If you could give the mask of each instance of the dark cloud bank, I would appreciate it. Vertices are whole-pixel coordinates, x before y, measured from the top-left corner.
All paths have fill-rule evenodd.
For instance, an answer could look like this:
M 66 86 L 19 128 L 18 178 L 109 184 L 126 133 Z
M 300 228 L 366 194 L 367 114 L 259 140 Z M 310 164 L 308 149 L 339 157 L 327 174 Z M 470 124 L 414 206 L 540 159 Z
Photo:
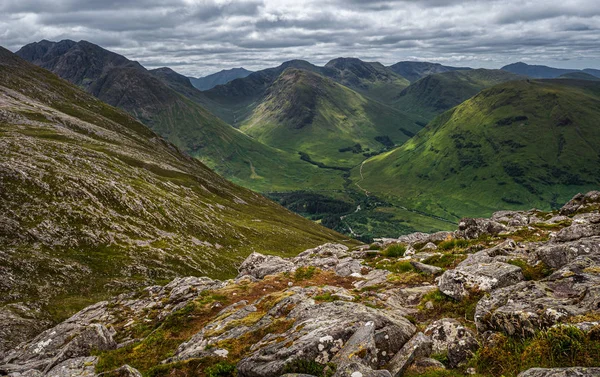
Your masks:
M 597 0 L 530 1 L 526 0 L 485 1 L 423 0 L 370 1 L 352 0 L 258 0 L 236 1 L 202 0 L 1 0 L 0 5 L 0 44 L 14 51 L 23 45 L 38 40 L 84 39 L 139 61 L 148 68 L 169 66 L 189 76 L 198 76 L 226 68 L 243 66 L 249 69 L 261 69 L 294 58 L 302 58 L 320 65 L 335 57 L 349 56 L 391 64 L 401 60 L 426 60 L 449 64 L 493 68 L 517 61 L 571 68 L 600 68 L 600 7 Z

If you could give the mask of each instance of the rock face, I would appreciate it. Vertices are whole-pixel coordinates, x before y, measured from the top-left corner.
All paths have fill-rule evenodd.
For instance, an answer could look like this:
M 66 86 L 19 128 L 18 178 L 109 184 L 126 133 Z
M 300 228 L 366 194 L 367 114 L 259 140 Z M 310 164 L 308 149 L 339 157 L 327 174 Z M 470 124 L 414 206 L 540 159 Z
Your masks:
M 588 368 L 575 367 L 571 368 L 552 368 L 548 369 L 544 368 L 533 368 L 521 373 L 520 373 L 518 377 L 595 377 L 600 376 L 600 368 Z
M 425 329 L 424 333 L 430 337 L 432 341 L 432 347 L 433 353 L 448 355 L 449 365 L 451 368 L 455 368 L 468 359 L 479 347 L 475 334 L 455 319 L 449 318 L 445 318 L 434 322 Z
M 494 291 L 489 297 L 485 297 L 478 303 L 475 316 L 475 320 L 479 331 L 498 330 L 511 334 L 526 336 L 533 335 L 536 330 L 545 329 L 569 317 L 580 315 L 596 310 L 600 307 L 600 274 L 592 271 L 600 271 L 600 255 L 593 258 L 580 257 L 541 281 L 526 281 Z
M 560 209 L 560 215 L 571 215 L 576 213 L 580 211 L 590 211 L 594 209 L 598 210 L 600 203 L 600 191 L 592 191 L 585 194 L 580 194 L 582 193 L 576 195 Z
M 398 351 L 397 346 L 406 342 L 415 331 L 415 326 L 402 317 L 388 317 L 364 306 L 343 302 L 337 302 L 310 306 L 310 301 L 300 303 L 287 317 L 296 319 L 294 327 L 281 335 L 286 339 L 290 339 L 292 343 L 287 346 L 283 346 L 269 339 L 264 339 L 254 346 L 256 350 L 253 355 L 240 361 L 238 369 L 241 376 L 254 377 L 267 377 L 280 375 L 285 364 L 297 358 L 304 358 L 325 364 L 331 361 L 340 351 L 342 347 L 359 328 L 360 324 L 369 324 L 372 328 L 374 341 L 371 345 L 365 347 L 365 355 L 359 359 L 368 366 L 376 368 L 385 364 L 386 357 L 377 358 L 378 349 L 386 349 L 393 353 Z M 347 358 L 347 351 L 339 359 Z
M 408 367 L 412 364 L 415 359 L 429 356 L 432 351 L 432 340 L 427 336 L 422 333 L 417 333 L 414 337 L 410 339 L 394 357 L 390 360 L 388 368 L 393 377 L 400 377 Z
M 416 374 L 434 368 L 463 369 L 481 346 L 491 347 L 498 338 L 535 336 L 539 330 L 568 325 L 576 327 L 591 339 L 597 337 L 599 326 L 595 316 L 600 306 L 600 233 L 597 228 L 599 214 L 578 209 L 562 217 L 536 211 L 495 213 L 491 220 L 465 220 L 465 226 L 453 233 L 405 236 L 406 244 L 413 252 L 398 258 L 391 258 L 359 248 L 352 250 L 343 245 L 331 243 L 307 250 L 292 259 L 253 253 L 239 266 L 239 274 L 234 280 L 222 281 L 201 277 L 176 278 L 164 286 L 153 286 L 89 306 L 65 321 L 8 351 L 0 363 L 0 374 L 13 377 L 76 376 L 117 376 L 138 377 L 149 372 L 147 364 L 139 363 L 139 358 L 149 358 L 170 376 L 190 372 L 178 369 L 199 362 L 224 363 L 218 367 L 235 368 L 238 377 L 312 377 L 332 372 L 335 377 L 400 377 L 408 370 Z M 598 375 L 597 368 L 536 368 L 520 373 L 526 377 L 561 377 Z M 116 353 L 130 364 L 108 371 L 105 360 Z M 472 241 L 447 243 L 439 248 L 435 243 L 467 238 Z M 446 355 L 444 364 L 432 359 L 433 355 Z M 157 341 L 168 345 L 166 350 L 154 349 Z M 444 251 L 448 244 L 458 245 L 454 250 Z M 472 239 L 486 234 L 481 242 Z M 574 206 L 581 208 L 581 199 Z

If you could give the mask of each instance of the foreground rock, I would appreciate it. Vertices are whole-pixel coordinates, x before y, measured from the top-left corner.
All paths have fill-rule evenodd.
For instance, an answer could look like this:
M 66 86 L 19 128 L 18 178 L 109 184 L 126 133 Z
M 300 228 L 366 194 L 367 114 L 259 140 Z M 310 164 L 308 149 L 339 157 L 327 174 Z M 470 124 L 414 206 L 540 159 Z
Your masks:
M 479 344 L 474 333 L 455 319 L 449 318 L 445 318 L 434 322 L 425 329 L 424 333 L 430 337 L 432 341 L 432 347 L 433 353 L 440 354 L 448 354 L 449 367 L 455 368 L 470 358 L 479 347 Z
M 548 369 L 544 368 L 533 368 L 521 373 L 520 373 L 518 377 L 595 377 L 600 376 L 600 368 L 588 368 L 575 367 L 571 368 L 552 368 Z
M 327 244 L 306 251 L 291 259 L 253 253 L 243 262 L 235 279 L 223 281 L 194 277 L 178 278 L 163 287 L 154 286 L 90 306 L 32 340 L 10 350 L 0 363 L 0 374 L 14 377 L 75 376 L 94 376 L 97 368 L 105 377 L 120 376 L 135 377 L 152 372 L 139 358 L 149 358 L 169 375 L 187 374 L 186 365 L 223 363 L 222 368 L 235 368 L 238 377 L 313 377 L 302 372 L 319 373 L 321 367 L 339 377 L 400 377 L 408 371 L 419 373 L 432 369 L 464 369 L 481 344 L 489 350 L 500 339 L 535 336 L 538 331 L 570 323 L 592 339 L 599 330 L 597 315 L 600 305 L 600 215 L 595 212 L 596 196 L 592 194 L 573 201 L 564 215 L 546 214 L 536 211 L 503 211 L 494 214 L 491 219 L 463 219 L 458 231 L 426 235 L 421 233 L 380 241 L 382 245 L 402 242 L 407 248 L 407 254 L 396 259 L 363 247 L 353 250 L 343 245 Z M 524 377 L 559 377 L 596 375 L 597 368 L 534 369 L 520 374 Z M 116 369 L 108 371 L 105 361 L 116 354 L 135 367 L 114 365 Z M 434 359 L 432 355 L 446 355 L 445 365 Z M 153 349 L 158 341 L 168 345 L 166 350 Z M 470 329 L 474 321 L 477 331 Z

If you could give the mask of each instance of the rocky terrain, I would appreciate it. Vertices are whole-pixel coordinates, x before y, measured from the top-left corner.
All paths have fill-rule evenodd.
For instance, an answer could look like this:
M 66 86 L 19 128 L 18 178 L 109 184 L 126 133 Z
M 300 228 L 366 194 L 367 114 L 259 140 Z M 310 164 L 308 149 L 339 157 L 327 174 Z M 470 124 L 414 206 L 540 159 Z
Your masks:
M 164 286 L 152 286 L 91 305 L 68 319 L 5 353 L 0 364 L 0 374 L 15 376 L 228 376 L 251 377 L 304 376 L 368 377 L 375 376 L 516 376 L 525 377 L 600 376 L 600 192 L 596 191 L 577 195 L 558 211 L 500 211 L 488 219 L 464 218 L 456 231 L 431 234 L 417 233 L 352 249 L 340 244 L 325 244 L 289 258 L 252 253 L 240 266 L 236 279 L 221 281 L 203 277 L 179 277 Z

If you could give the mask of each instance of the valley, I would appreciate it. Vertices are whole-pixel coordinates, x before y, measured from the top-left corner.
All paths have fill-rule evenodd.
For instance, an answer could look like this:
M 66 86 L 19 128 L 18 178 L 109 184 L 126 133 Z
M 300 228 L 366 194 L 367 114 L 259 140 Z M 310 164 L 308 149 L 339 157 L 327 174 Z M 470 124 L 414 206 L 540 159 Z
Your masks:
M 581 138 L 587 139 L 591 150 L 598 145 L 597 131 L 593 124 L 595 103 L 593 82 L 582 86 L 581 81 L 592 82 L 594 70 L 568 71 L 516 64 L 497 70 L 447 66 L 424 62 L 400 62 L 387 67 L 379 63 L 350 58 L 336 58 L 320 67 L 302 59 L 287 61 L 276 67 L 256 71 L 238 70 L 220 72 L 213 77 L 215 84 L 203 92 L 193 86 L 194 78 L 189 79 L 168 68 L 147 70 L 137 63 L 87 42 L 62 41 L 58 43 L 44 41 L 23 47 L 19 55 L 56 73 L 110 104 L 124 109 L 188 154 L 200 160 L 230 181 L 261 193 L 299 214 L 349 236 L 368 242 L 377 237 L 389 237 L 411 232 L 451 229 L 462 216 L 485 216 L 504 205 L 517 209 L 533 206 L 549 210 L 576 192 L 595 188 L 599 184 L 590 166 L 568 178 L 575 161 L 596 161 L 595 153 L 578 151 Z M 525 93 L 524 82 L 530 83 L 527 74 L 537 77 L 543 74 L 558 78 L 552 89 L 557 99 L 541 109 L 536 102 L 552 93 Z M 535 176 L 536 168 L 521 171 L 520 164 L 534 163 L 540 169 L 557 163 L 554 146 L 561 143 L 561 166 L 548 177 Z M 574 96 L 585 92 L 591 112 L 579 120 L 570 115 Z M 492 106 L 488 109 L 474 100 L 486 89 L 512 94 L 485 97 Z M 554 122 L 543 119 L 546 111 L 566 120 L 560 131 L 548 131 Z M 72 55 L 87 62 L 92 68 L 83 72 L 74 68 Z M 503 119 L 508 123 L 496 132 L 482 130 Z M 540 133 L 552 132 L 554 139 L 532 140 Z M 523 116 L 527 127 L 515 127 Z M 493 155 L 501 160 L 492 165 L 488 160 Z M 482 145 L 490 145 L 490 151 L 478 151 Z M 504 136 L 505 131 L 515 135 L 510 140 Z M 509 161 L 510 154 L 522 162 Z M 439 126 L 448 122 L 449 116 L 454 125 Z M 478 107 L 467 112 L 476 102 Z

